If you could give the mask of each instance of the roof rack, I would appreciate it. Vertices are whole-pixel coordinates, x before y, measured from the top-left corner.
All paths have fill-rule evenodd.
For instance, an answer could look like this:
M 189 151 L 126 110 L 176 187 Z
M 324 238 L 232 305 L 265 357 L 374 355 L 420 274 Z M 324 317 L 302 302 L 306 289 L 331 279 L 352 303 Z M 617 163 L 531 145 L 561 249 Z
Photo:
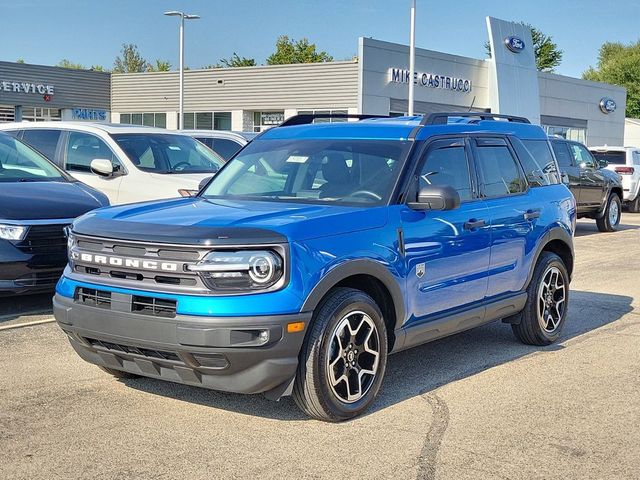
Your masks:
M 375 118 L 390 118 L 385 115 L 352 114 L 324 113 L 320 113 L 316 114 L 300 114 L 290 117 L 277 126 L 280 127 L 309 124 L 313 123 L 314 120 L 319 119 L 354 119 L 361 120 Z
M 501 119 L 506 120 L 509 122 L 530 124 L 531 122 L 527 119 L 528 118 L 510 115 L 489 113 L 485 112 L 453 112 L 449 113 L 432 113 L 423 117 L 420 123 L 421 126 L 430 125 L 447 124 L 450 117 L 471 117 L 478 118 L 481 120 L 492 120 Z

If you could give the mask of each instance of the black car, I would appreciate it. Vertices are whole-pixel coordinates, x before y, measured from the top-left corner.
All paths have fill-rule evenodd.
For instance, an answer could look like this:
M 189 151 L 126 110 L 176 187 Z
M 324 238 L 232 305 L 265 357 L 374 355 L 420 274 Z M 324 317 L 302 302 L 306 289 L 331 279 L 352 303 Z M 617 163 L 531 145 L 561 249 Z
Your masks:
M 616 173 L 606 169 L 606 162 L 600 162 L 596 160 L 588 149 L 582 143 L 558 138 L 550 138 L 551 143 L 562 175 L 574 196 L 576 201 L 578 218 L 590 218 L 595 219 L 599 230 L 603 232 L 615 231 L 620 223 L 623 189 L 620 176 Z
M 74 218 L 96 208 L 109 205 L 105 195 L 76 180 L 58 168 L 38 152 L 11 136 L 0 132 L 0 295 L 28 293 L 53 289 L 67 262 L 65 228 Z

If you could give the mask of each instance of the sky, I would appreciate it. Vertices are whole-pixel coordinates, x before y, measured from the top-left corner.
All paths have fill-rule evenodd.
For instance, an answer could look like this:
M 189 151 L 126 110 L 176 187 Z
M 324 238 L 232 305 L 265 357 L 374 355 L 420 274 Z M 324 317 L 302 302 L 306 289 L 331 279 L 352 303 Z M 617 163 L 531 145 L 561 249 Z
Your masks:
M 54 65 L 64 58 L 85 65 L 100 65 L 111 69 L 123 43 L 134 43 L 147 61 L 168 60 L 175 68 L 178 63 L 178 18 L 163 16 L 164 11 L 177 10 L 200 15 L 202 19 L 187 21 L 185 29 L 185 64 L 191 68 L 200 68 L 231 56 L 234 52 L 262 63 L 273 50 L 276 38 L 284 34 L 296 39 L 306 37 L 338 60 L 350 59 L 357 54 L 357 39 L 361 36 L 407 44 L 409 40 L 409 0 L 0 0 L 0 60 L 13 61 L 22 58 L 26 63 Z M 578 77 L 588 66 L 596 64 L 599 46 L 605 41 L 634 42 L 640 38 L 640 0 L 540 0 L 534 1 L 472 0 L 417 0 L 416 47 L 477 58 L 485 58 L 483 44 L 487 39 L 485 20 L 486 15 L 530 23 L 552 37 L 564 52 L 564 58 L 556 73 Z

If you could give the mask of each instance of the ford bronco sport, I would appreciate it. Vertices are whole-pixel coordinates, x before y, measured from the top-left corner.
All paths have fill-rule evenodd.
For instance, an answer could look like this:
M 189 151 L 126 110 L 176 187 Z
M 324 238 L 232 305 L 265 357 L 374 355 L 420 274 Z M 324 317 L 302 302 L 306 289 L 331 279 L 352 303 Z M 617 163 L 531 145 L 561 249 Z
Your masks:
M 566 319 L 573 260 L 572 240 L 576 216 L 575 200 L 561 180 L 544 131 L 523 118 L 480 113 L 396 118 L 368 118 L 364 115 L 341 115 L 358 121 L 313 124 L 320 115 L 299 115 L 260 135 L 230 160 L 196 197 L 99 209 L 76 220 L 68 231 L 69 264 L 57 286 L 54 307 L 56 319 L 80 357 L 117 377 L 140 375 L 214 389 L 245 393 L 263 392 L 272 400 L 290 394 L 305 413 L 320 420 L 339 421 L 356 416 L 370 405 L 381 386 L 389 354 L 500 319 L 510 324 L 518 340 L 530 345 L 546 345 L 558 339 Z

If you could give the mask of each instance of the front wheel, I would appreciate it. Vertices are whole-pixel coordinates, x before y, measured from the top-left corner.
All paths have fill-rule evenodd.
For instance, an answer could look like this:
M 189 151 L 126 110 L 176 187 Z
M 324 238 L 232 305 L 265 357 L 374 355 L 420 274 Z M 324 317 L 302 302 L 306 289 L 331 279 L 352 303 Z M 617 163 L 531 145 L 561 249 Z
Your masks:
M 387 357 L 387 334 L 381 311 L 373 299 L 362 291 L 350 288 L 338 288 L 330 292 L 315 313 L 311 329 L 303 345 L 293 391 L 293 398 L 300 409 L 310 416 L 323 421 L 338 422 L 357 416 L 371 404 L 378 392 L 384 376 Z
M 520 322 L 512 325 L 513 332 L 518 339 L 525 344 L 542 346 L 551 344 L 558 339 L 566 319 L 569 294 L 569 275 L 563 261 L 558 255 L 545 251 L 540 256 L 536 265 L 533 276 L 527 290 L 527 302 L 523 311 L 520 316 Z
M 611 193 L 607 202 L 603 216 L 596 219 L 598 229 L 602 232 L 612 232 L 616 230 L 620 222 L 621 216 L 621 201 L 619 196 L 615 193 Z

